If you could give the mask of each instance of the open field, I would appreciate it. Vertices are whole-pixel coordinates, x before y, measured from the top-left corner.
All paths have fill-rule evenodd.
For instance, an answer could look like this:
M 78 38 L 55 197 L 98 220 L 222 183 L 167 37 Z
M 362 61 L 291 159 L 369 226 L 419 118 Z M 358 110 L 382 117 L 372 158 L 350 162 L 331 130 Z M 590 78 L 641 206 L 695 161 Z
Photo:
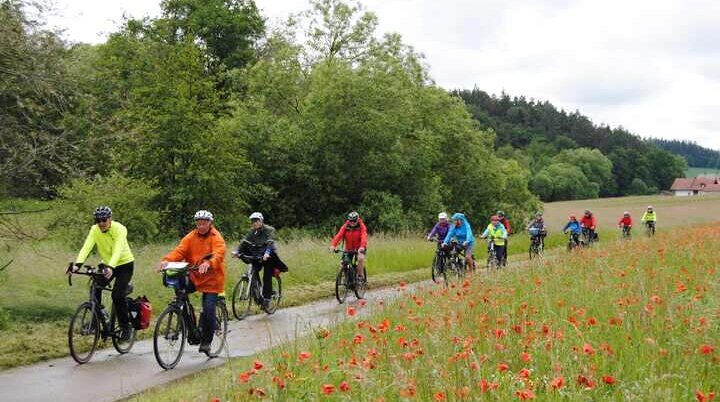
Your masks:
M 250 358 L 238 359 L 229 364 L 136 396 L 132 402 L 157 401 L 325 400 L 384 401 L 416 400 L 429 401 L 494 400 L 587 401 L 709 401 L 709 394 L 720 392 L 720 273 L 719 269 L 720 225 L 706 225 L 690 231 L 664 232 L 652 239 L 617 242 L 567 255 L 535 269 L 520 268 L 474 278 L 456 289 L 432 286 L 407 294 L 392 305 L 365 305 L 374 312 L 369 317 L 344 323 L 334 328 L 317 328 L 316 336 L 304 338 Z
M 0 328 L 0 369 L 67 355 L 66 329 L 68 321 L 77 305 L 86 298 L 87 289 L 84 281 L 77 279 L 74 287 L 69 288 L 63 274 L 66 264 L 74 258 L 75 251 L 48 241 L 37 243 L 29 241 L 13 254 L 15 261 L 0 277 L 0 306 L 9 313 L 9 323 L 6 328 Z M 545 206 L 551 233 L 546 242 L 548 248 L 563 247 L 566 240 L 560 231 L 569 212 L 580 214 L 587 204 L 596 212 L 600 220 L 601 238 L 610 240 L 617 235 L 614 225 L 616 217 L 625 209 L 631 209 L 636 219 L 648 203 L 655 205 L 659 215 L 659 230 L 663 231 L 667 226 L 712 221 L 720 218 L 720 197 L 679 198 L 669 197 L 631 197 L 629 198 L 552 203 Z M 320 240 L 306 239 L 283 244 L 279 251 L 290 267 L 290 272 L 284 275 L 284 306 L 301 304 L 309 301 L 332 296 L 334 279 L 339 257 L 325 250 L 329 239 Z M 403 236 L 375 236 L 371 238 L 368 259 L 371 287 L 377 287 L 403 280 L 410 282 L 429 278 L 429 266 L 435 246 L 422 240 L 420 235 L 407 234 Z M 134 282 L 137 295 L 147 294 L 158 312 L 171 297 L 171 293 L 161 285 L 160 277 L 151 269 L 174 244 L 168 243 L 134 248 L 136 259 Z M 525 258 L 529 241 L 526 236 L 519 234 L 511 237 L 510 261 Z M 226 289 L 229 293 L 244 268 L 236 260 L 229 260 Z M 26 216 L 20 223 L 27 231 L 41 233 L 42 214 Z M 478 262 L 484 261 L 486 252 L 479 239 L 476 249 Z M 229 247 L 235 246 L 237 239 L 226 239 Z M 478 222 L 473 222 L 477 232 L 485 226 Z M 41 203 L 32 207 L 44 207 Z
M 685 226 L 702 223 L 720 221 L 720 196 L 714 195 L 708 195 L 697 197 L 645 196 L 559 202 L 545 204 L 545 218 L 553 232 L 559 230 L 566 224 L 569 214 L 575 214 L 579 220 L 585 209 L 591 209 L 598 220 L 598 227 L 600 231 L 614 230 L 622 214 L 626 210 L 630 212 L 637 225 L 643 213 L 648 205 L 653 205 L 657 213 L 658 219 L 658 231 L 668 227 Z

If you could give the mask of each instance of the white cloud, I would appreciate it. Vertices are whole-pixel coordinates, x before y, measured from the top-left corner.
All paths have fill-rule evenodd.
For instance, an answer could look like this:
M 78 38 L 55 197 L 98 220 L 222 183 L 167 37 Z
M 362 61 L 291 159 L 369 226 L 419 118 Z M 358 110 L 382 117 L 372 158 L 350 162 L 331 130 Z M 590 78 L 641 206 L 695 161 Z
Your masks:
M 470 88 L 475 85 L 491 93 L 505 92 L 549 101 L 566 110 L 578 109 L 597 123 L 621 125 L 642 136 L 689 139 L 720 150 L 720 103 L 717 99 L 720 88 L 720 2 L 696 0 L 679 1 L 669 0 L 602 1 L 588 0 L 458 0 L 452 1 L 368 0 L 363 3 L 380 18 L 380 32 L 399 32 L 406 42 L 426 55 L 432 76 L 439 85 L 449 88 Z M 66 17 L 55 20 L 67 28 L 70 39 L 94 42 L 103 40 L 97 33 L 112 31 L 125 11 L 136 17 L 159 14 L 159 5 L 140 0 L 124 1 L 121 6 L 109 1 L 63 0 L 58 2 L 66 11 Z M 289 13 L 303 11 L 307 6 L 308 0 L 256 0 L 257 5 L 271 21 L 283 20 Z

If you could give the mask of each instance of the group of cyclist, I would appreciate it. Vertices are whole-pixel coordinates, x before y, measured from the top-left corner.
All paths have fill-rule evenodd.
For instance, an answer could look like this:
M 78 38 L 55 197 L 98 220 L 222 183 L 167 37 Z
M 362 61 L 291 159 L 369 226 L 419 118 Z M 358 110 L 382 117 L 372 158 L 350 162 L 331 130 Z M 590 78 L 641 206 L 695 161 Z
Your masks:
M 473 252 L 475 241 L 470 224 L 463 213 L 454 213 L 449 221 L 447 212 L 441 212 L 438 216 L 438 220 L 426 237 L 427 241 L 437 240 L 437 246 L 448 251 L 452 246 L 464 251 L 468 268 L 474 268 Z M 499 211 L 490 218 L 489 224 L 481 235 L 483 239 L 492 239 L 499 265 L 506 266 L 507 260 L 508 236 L 512 233 L 510 223 L 503 211 Z M 575 215 L 570 216 L 566 224 L 562 229 L 563 233 L 570 234 L 570 241 L 579 247 L 583 242 L 580 238 L 584 231 L 588 243 L 598 240 L 597 229 L 597 218 L 588 208 L 579 221 Z M 540 249 L 544 249 L 544 240 L 548 233 L 542 212 L 537 212 L 532 220 L 528 223 L 527 230 L 533 244 L 540 244 Z M 648 206 L 641 219 L 642 223 L 654 234 L 657 216 L 652 206 Z M 625 210 L 617 225 L 622 229 L 625 237 L 629 236 L 632 226 L 632 219 L 629 212 Z
M 219 298 L 224 296 L 226 272 L 225 260 L 226 248 L 225 241 L 219 230 L 215 227 L 213 214 L 206 210 L 199 210 L 194 215 L 195 228 L 182 238 L 178 245 L 161 259 L 156 270 L 160 272 L 167 269 L 169 263 L 187 261 L 198 268 L 189 272 L 189 281 L 186 289 L 187 293 L 202 292 L 202 311 L 199 322 L 202 336 L 199 351 L 209 355 L 210 347 L 216 328 L 216 308 Z M 111 207 L 99 206 L 93 212 L 94 224 L 90 229 L 85 241 L 74 262 L 69 274 L 78 272 L 94 248 L 102 261 L 100 268 L 107 284 L 114 281 L 111 298 L 116 309 L 122 341 L 130 339 L 133 332 L 127 304 L 125 299 L 134 269 L 134 258 L 127 239 L 127 228 L 119 222 L 113 220 Z M 278 274 L 278 267 L 286 267 L 276 254 L 276 231 L 272 226 L 265 224 L 263 214 L 255 211 L 249 217 L 251 227 L 232 254 L 233 257 L 248 255 L 258 258 L 255 281 L 259 279 L 259 272 L 262 271 L 262 297 L 265 304 L 270 302 L 272 295 L 272 276 Z M 353 211 L 332 240 L 331 249 L 335 249 L 343 241 L 345 251 L 358 253 L 358 271 L 365 278 L 364 262 L 367 245 L 367 229 L 358 213 Z M 100 288 L 95 292 L 98 308 L 103 311 L 102 292 Z

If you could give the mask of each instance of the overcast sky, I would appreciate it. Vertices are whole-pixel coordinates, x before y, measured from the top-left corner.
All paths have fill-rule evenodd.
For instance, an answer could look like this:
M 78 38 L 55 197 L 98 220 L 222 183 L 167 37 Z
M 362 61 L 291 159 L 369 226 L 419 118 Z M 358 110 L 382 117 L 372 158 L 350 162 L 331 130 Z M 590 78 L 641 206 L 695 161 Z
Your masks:
M 549 101 L 569 111 L 577 109 L 598 124 L 621 125 L 639 135 L 693 140 L 705 146 L 720 149 L 720 2 L 711 0 L 651 0 L 616 1 L 576 0 L 367 0 L 362 3 L 379 17 L 380 32 L 396 32 L 402 35 L 405 42 L 424 54 L 432 76 L 439 85 L 449 89 L 478 87 L 492 94 L 503 90 L 510 94 Z M 159 15 L 159 3 L 149 0 L 108 1 L 104 0 L 55 0 L 57 15 L 49 19 L 49 23 L 65 30 L 65 37 L 72 41 L 98 43 L 118 27 L 124 13 L 134 17 Z M 271 24 L 284 19 L 290 13 L 307 9 L 308 0 L 255 0 Z

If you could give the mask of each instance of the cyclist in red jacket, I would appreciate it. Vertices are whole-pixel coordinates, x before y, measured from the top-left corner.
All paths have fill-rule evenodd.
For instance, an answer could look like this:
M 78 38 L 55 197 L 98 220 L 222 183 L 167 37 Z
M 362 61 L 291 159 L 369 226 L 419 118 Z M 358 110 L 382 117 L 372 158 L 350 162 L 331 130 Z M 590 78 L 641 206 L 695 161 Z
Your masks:
M 597 240 L 596 235 L 596 226 L 597 222 L 596 218 L 590 210 L 585 210 L 584 214 L 580 221 L 581 227 L 588 230 L 588 241 L 593 242 Z
M 348 214 L 346 221 L 332 240 L 331 246 L 331 250 L 335 249 L 342 240 L 344 243 L 344 251 L 357 252 L 358 266 L 358 270 L 365 279 L 365 256 L 367 245 L 367 228 L 357 212 L 353 211 Z
M 631 217 L 629 211 L 625 211 L 622 218 L 620 219 L 618 223 L 618 227 L 622 229 L 623 231 L 624 236 L 630 237 L 632 225 L 633 222 Z

